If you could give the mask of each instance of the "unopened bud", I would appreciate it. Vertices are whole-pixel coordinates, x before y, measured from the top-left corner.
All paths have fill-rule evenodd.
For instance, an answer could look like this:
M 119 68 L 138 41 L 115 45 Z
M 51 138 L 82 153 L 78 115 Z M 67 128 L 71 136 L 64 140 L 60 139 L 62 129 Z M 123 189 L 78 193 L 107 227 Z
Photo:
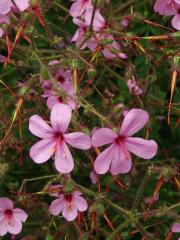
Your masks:
M 74 189 L 74 186 L 72 182 L 70 181 L 71 182 L 67 182 L 63 188 L 63 192 L 66 194 L 72 193 Z
M 89 70 L 88 68 L 87 74 L 89 78 L 94 78 L 96 74 L 96 70 L 91 68 Z

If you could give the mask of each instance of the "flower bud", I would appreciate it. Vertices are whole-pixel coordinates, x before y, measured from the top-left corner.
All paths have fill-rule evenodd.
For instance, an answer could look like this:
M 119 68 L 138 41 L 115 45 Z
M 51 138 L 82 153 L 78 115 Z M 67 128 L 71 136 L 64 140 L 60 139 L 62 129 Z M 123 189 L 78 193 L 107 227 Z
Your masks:
M 67 182 L 63 188 L 63 192 L 66 194 L 68 194 L 72 192 L 73 192 L 74 188 L 74 186 L 72 182 L 70 181 L 68 182 Z
M 89 78 L 94 78 L 96 74 L 96 70 L 91 68 L 89 70 L 88 68 L 87 74 Z

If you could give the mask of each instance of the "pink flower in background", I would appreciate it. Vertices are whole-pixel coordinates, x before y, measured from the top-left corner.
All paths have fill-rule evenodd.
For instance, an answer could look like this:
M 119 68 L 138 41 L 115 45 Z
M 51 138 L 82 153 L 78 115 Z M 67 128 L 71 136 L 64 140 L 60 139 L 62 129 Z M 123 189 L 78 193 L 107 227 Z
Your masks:
M 94 170 L 90 172 L 90 177 L 92 184 L 96 184 L 98 181 L 98 175 Z
M 178 0 L 157 0 L 154 6 L 155 13 L 156 12 L 157 12 L 161 15 L 169 16 L 174 15 L 174 16 L 171 23 L 172 23 L 172 25 L 176 30 L 180 30 L 180 1 Z
M 90 39 L 87 43 L 87 47 L 90 49 L 94 52 L 98 50 L 98 48 L 100 48 L 105 58 L 110 59 L 112 59 L 118 57 L 123 59 L 127 58 L 126 54 L 122 53 L 120 50 L 120 46 L 118 42 L 114 40 L 113 36 L 108 34 L 96 34 L 96 38 L 94 37 Z M 109 44 L 108 42 L 109 40 Z
M 73 22 L 79 27 L 76 31 L 71 41 L 75 42 L 76 46 L 82 50 L 86 48 L 85 34 L 87 30 L 87 26 L 86 26 L 85 22 L 77 18 L 73 18 Z
M 13 203 L 10 199 L 6 198 L 0 198 L 0 236 L 4 236 L 8 231 L 11 234 L 15 235 L 20 233 L 22 229 L 22 222 L 25 222 L 28 216 L 26 212 L 21 209 L 17 208 L 14 208 L 13 210 Z
M 94 32 L 99 31 L 107 27 L 105 19 L 104 19 L 99 10 L 98 8 L 95 12 L 94 18 L 93 21 L 93 30 L 96 31 Z M 87 9 L 84 15 L 84 19 L 85 19 L 86 26 L 90 26 L 91 24 L 92 16 L 93 12 L 93 8 L 88 8 L 90 9 Z
M 51 110 L 53 106 L 58 103 L 66 103 L 71 109 L 75 109 L 75 108 L 77 105 L 77 98 L 74 93 L 74 89 L 71 72 L 70 70 L 58 69 L 58 70 L 56 73 L 55 78 L 57 81 L 60 89 L 61 89 L 68 95 L 63 98 L 56 95 L 58 94 L 56 92 L 51 90 L 49 91 L 49 95 L 47 101 L 47 105 Z
M 71 7 L 70 10 L 70 15 L 73 17 L 77 17 L 81 16 L 84 12 L 85 11 L 90 8 L 92 8 L 92 5 L 91 0 L 71 0 L 74 2 Z
M 174 223 L 171 228 L 171 231 L 174 233 L 180 233 L 180 223 Z
M 82 193 L 78 191 L 75 191 L 70 194 L 60 194 L 57 199 L 52 202 L 50 207 L 50 211 L 52 215 L 56 216 L 60 214 L 62 212 L 63 217 L 68 221 L 74 221 L 78 214 L 78 212 L 83 212 L 87 210 L 88 206 L 86 201 L 82 196 L 81 197 Z
M 128 80 L 127 85 L 131 94 L 134 95 L 139 95 L 143 93 L 143 90 L 138 86 L 136 81 L 134 77 L 133 78 Z
M 84 133 L 79 132 L 69 133 L 65 133 L 67 129 L 70 122 L 72 116 L 71 109 L 67 105 L 58 103 L 52 109 L 51 113 L 50 120 L 52 127 L 49 126 L 42 118 L 37 115 L 32 116 L 29 121 L 29 129 L 33 134 L 42 139 L 42 140 L 33 145 L 30 150 L 30 156 L 36 163 L 40 164 L 45 162 L 54 155 L 55 159 L 55 166 L 57 170 L 61 173 L 69 173 L 73 170 L 74 166 L 74 162 L 71 154 L 67 145 L 67 143 L 76 148 L 85 150 L 91 148 L 91 140 L 89 136 Z
M 114 175 L 122 173 L 126 173 L 130 171 L 132 164 L 130 152 L 142 158 L 146 159 L 150 159 L 154 157 L 157 152 L 157 143 L 152 140 L 145 140 L 141 138 L 136 137 L 132 137 L 132 135 L 139 131 L 148 122 L 149 116 L 147 112 L 141 109 L 136 109 L 134 108 L 127 113 L 123 120 L 121 128 L 118 134 L 108 128 L 102 128 L 98 130 L 93 134 L 92 139 L 92 145 L 95 147 L 100 147 L 107 144 L 112 144 L 107 148 L 100 154 L 99 154 L 94 163 L 94 167 L 95 171 L 99 174 L 104 174 L 109 170 Z
M 58 88 L 57 91 L 53 90 L 53 86 L 50 80 L 43 80 L 43 78 L 44 77 L 40 76 L 40 83 L 44 90 L 42 97 L 47 98 L 47 105 L 51 110 L 53 106 L 58 103 L 64 103 L 68 105 L 71 109 L 75 109 L 77 105 L 77 98 L 74 93 L 74 89 L 71 72 L 72 71 L 68 70 L 62 68 L 58 68 L 52 75 L 53 75 L 55 80 L 56 80 L 60 90 L 64 91 L 67 96 L 62 97 L 58 96 Z M 54 61 L 49 63 L 49 66 L 53 67 L 55 65 L 60 62 Z

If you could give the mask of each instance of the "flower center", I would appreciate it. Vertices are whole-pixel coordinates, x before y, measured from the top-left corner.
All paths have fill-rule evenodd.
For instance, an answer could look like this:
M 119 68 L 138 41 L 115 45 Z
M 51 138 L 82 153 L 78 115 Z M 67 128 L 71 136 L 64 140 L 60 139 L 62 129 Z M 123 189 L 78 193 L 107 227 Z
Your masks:
M 58 101 L 61 103 L 63 103 L 63 98 L 62 97 L 58 97 Z
M 73 207 L 72 196 L 71 194 L 68 194 L 64 196 L 64 197 L 67 202 L 67 210 L 70 211 L 71 211 Z
M 11 225 L 11 222 L 13 213 L 11 209 L 7 209 L 6 211 L 5 209 L 5 213 L 7 220 L 8 218 L 8 224 Z
M 126 160 L 129 160 L 129 155 L 127 150 L 123 142 L 124 141 L 124 137 L 122 136 L 118 136 L 118 138 L 116 138 L 115 142 L 117 143 L 123 152 Z
M 12 210 L 11 209 L 7 209 L 6 211 L 5 209 L 5 216 L 6 214 L 9 218 L 9 215 L 11 218 L 12 214 Z
M 64 196 L 65 200 L 68 202 L 72 202 L 72 195 L 70 194 L 68 194 Z
M 65 78 L 61 75 L 62 76 L 58 76 L 57 81 L 61 83 L 61 84 L 65 82 Z

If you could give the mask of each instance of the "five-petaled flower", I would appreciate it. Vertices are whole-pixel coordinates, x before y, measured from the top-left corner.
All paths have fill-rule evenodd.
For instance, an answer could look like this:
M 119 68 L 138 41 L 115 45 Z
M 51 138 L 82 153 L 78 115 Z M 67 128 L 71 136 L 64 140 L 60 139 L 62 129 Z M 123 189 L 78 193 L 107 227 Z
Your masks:
M 0 198 L 0 236 L 4 236 L 8 231 L 11 234 L 16 235 L 20 233 L 22 229 L 22 222 L 24 222 L 26 221 L 28 216 L 26 212 L 23 210 L 19 208 L 13 208 L 13 203 L 10 199 L 6 198 Z
M 110 169 L 111 174 L 116 175 L 122 173 L 126 173 L 130 171 L 132 163 L 130 152 L 136 155 L 145 159 L 150 159 L 156 155 L 157 149 L 157 143 L 152 140 L 145 140 L 141 138 L 136 137 L 132 137 L 132 135 L 139 131 L 148 122 L 149 116 L 147 112 L 141 109 L 136 109 L 134 108 L 128 112 L 125 116 L 119 133 L 116 133 L 112 130 L 108 128 L 103 128 L 99 129 L 93 134 L 92 139 L 92 145 L 95 147 L 100 147 L 106 144 L 112 144 L 100 154 L 99 154 L 94 163 L 94 167 L 95 171 L 99 174 L 104 174 Z
M 86 201 L 82 196 L 81 197 L 82 193 L 78 191 L 75 191 L 69 194 L 57 194 L 57 196 L 58 198 L 51 203 L 50 210 L 51 214 L 56 216 L 60 214 L 62 212 L 63 217 L 68 221 L 73 221 L 77 216 L 78 212 L 83 212 L 87 210 L 88 206 Z
M 52 109 L 50 119 L 52 127 L 49 126 L 42 118 L 37 115 L 31 116 L 29 123 L 29 129 L 33 134 L 42 139 L 42 140 L 33 145 L 30 150 L 30 157 L 37 163 L 43 163 L 47 161 L 51 156 L 55 155 L 55 165 L 57 170 L 61 173 L 69 173 L 73 170 L 74 166 L 74 162 L 72 156 L 66 143 L 67 143 L 76 148 L 85 150 L 91 148 L 91 140 L 89 136 L 84 133 L 79 132 L 69 133 L 65 133 L 67 129 L 71 119 L 72 113 L 70 108 L 65 104 L 60 103 L 55 105 Z

